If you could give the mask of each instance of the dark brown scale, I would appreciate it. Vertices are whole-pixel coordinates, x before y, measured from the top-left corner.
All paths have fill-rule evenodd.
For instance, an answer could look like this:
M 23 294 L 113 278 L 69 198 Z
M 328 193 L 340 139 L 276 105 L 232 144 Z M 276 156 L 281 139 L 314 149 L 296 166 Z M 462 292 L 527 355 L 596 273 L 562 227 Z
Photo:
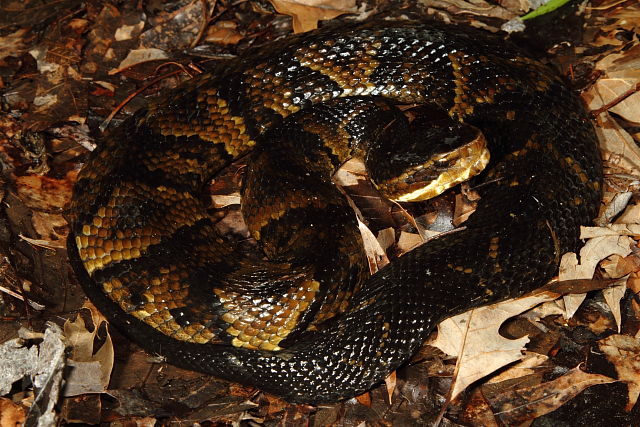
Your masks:
M 369 389 L 410 358 L 440 320 L 468 309 L 519 295 L 543 285 L 556 271 L 561 254 L 578 248 L 578 228 L 595 218 L 600 199 L 601 166 L 593 130 L 579 101 L 548 68 L 528 58 L 510 44 L 483 32 L 435 23 L 385 22 L 322 30 L 263 47 L 190 82 L 125 123 L 93 153 L 78 178 L 70 213 L 71 232 L 68 247 L 72 264 L 88 296 L 111 321 L 147 350 L 165 355 L 170 362 L 263 389 L 293 402 L 322 403 L 352 397 Z M 405 255 L 368 279 L 353 214 L 327 178 L 346 158 L 364 153 L 364 145 L 375 143 L 389 117 L 399 117 L 397 103 L 418 103 L 480 129 L 491 145 L 491 161 L 486 171 L 473 180 L 482 198 L 463 231 L 444 236 Z M 249 228 L 272 260 L 251 260 L 230 246 L 217 233 L 204 203 L 203 186 L 223 167 L 256 147 L 246 179 L 243 206 Z

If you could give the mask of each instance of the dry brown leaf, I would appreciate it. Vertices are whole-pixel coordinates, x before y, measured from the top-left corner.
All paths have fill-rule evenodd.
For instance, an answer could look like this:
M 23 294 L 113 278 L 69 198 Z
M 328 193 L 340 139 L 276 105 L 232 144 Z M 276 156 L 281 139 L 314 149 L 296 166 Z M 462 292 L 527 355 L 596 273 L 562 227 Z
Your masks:
M 94 341 L 99 330 L 97 319 L 93 319 L 94 327 L 92 333 L 87 330 L 83 319 L 79 314 L 74 322 L 67 320 L 64 325 L 64 333 L 68 343 L 73 347 L 68 363 L 73 368 L 66 379 L 65 396 L 73 396 L 86 393 L 100 393 L 106 391 L 108 386 L 114 361 L 114 350 L 110 335 L 108 333 L 102 346 L 94 353 Z
M 392 397 L 396 387 L 396 371 L 392 371 L 385 379 L 385 384 L 387 392 L 388 403 L 391 404 L 392 400 Z
M 144 20 L 141 20 L 135 24 L 131 25 L 124 24 L 117 28 L 114 34 L 114 41 L 122 41 L 129 40 L 133 38 L 138 36 L 143 29 L 145 24 Z
M 377 239 L 381 248 L 385 251 L 395 243 L 395 230 L 391 227 L 389 227 L 379 231 L 378 234 Z
M 366 392 L 362 394 L 355 397 L 356 400 L 362 405 L 366 407 L 371 407 L 371 396 L 369 392 Z
M 192 44 L 196 41 L 207 23 L 208 13 L 208 6 L 205 1 L 192 1 L 188 2 L 180 2 L 181 7 L 175 10 L 168 15 L 156 25 L 142 33 L 139 38 L 139 48 L 154 47 L 166 51 L 172 51 L 185 49 L 193 46 Z
M 141 63 L 159 60 L 165 60 L 169 58 L 167 54 L 163 50 L 155 48 L 144 48 L 140 49 L 135 49 L 130 51 L 125 59 L 115 69 L 109 70 L 108 74 L 113 75 L 121 72 L 126 69 L 130 68 Z
M 511 426 L 520 425 L 528 420 L 534 419 L 550 412 L 558 408 L 588 387 L 599 384 L 615 382 L 616 380 L 603 375 L 586 373 L 576 367 L 567 374 L 554 380 L 531 387 L 512 390 L 494 397 L 490 402 L 496 416 L 504 425 Z
M 363 222 L 358 219 L 358 224 L 361 235 L 363 239 L 363 247 L 368 260 L 371 274 L 373 274 L 389 263 L 389 260 L 384 249 L 381 246 L 378 240 L 368 227 Z
M 491 378 L 487 383 L 489 384 L 493 384 L 512 379 L 524 377 L 524 376 L 538 373 L 539 371 L 538 367 L 548 361 L 549 357 L 535 352 L 525 351 L 522 359 L 497 375 Z
M 223 208 L 232 205 L 240 205 L 241 201 L 241 197 L 239 193 L 233 193 L 233 194 L 211 195 L 212 202 L 212 206 L 217 209 Z
M 589 239 L 597 237 L 614 236 L 640 236 L 640 224 L 625 223 L 610 224 L 602 227 L 582 227 L 581 232 L 581 239 Z
M 621 53 L 612 53 L 607 55 L 601 60 L 597 62 L 595 68 L 609 73 L 626 70 L 636 70 L 640 69 L 640 44 L 627 49 Z M 614 37 L 615 39 L 615 32 Z
M 333 179 L 339 186 L 346 187 L 357 185 L 361 181 L 366 179 L 366 169 L 364 163 L 359 159 L 355 158 L 351 159 L 341 166 L 339 170 L 334 175 Z
M 624 296 L 627 288 L 626 284 L 627 280 L 627 277 L 623 277 L 610 287 L 603 290 L 603 295 L 606 302 L 610 309 L 618 327 L 618 332 L 620 332 L 622 320 L 620 302 Z
M 601 78 L 587 91 L 582 95 L 585 99 L 590 110 L 596 111 L 608 105 L 619 105 L 627 103 L 632 94 L 637 91 L 638 84 L 640 84 L 640 70 L 622 70 L 608 73 L 607 77 Z M 625 112 L 628 110 L 633 110 L 634 103 L 632 102 L 618 108 L 619 111 Z M 637 117 L 639 111 L 627 111 L 633 117 Z
M 522 351 L 529 340 L 526 336 L 512 341 L 500 335 L 499 328 L 506 319 L 517 315 L 543 302 L 550 301 L 558 298 L 558 294 L 548 291 L 544 291 L 533 295 L 476 309 L 448 319 L 438 324 L 438 335 L 436 340 L 431 344 L 449 355 L 458 357 L 459 370 L 452 386 L 451 398 L 453 399 L 470 384 L 506 365 L 522 358 Z
M 603 352 L 607 358 L 614 366 L 618 375 L 619 380 L 627 383 L 628 387 L 629 402 L 625 408 L 628 412 L 633 408 L 640 394 L 640 340 L 626 335 L 612 335 L 599 342 L 599 347 Z
M 638 92 L 636 87 L 636 92 L 621 101 L 608 110 L 619 115 L 628 121 L 635 124 L 640 124 L 640 92 Z
M 270 0 L 274 7 L 279 13 L 291 16 L 292 18 L 293 29 L 295 33 L 310 31 L 318 27 L 318 21 L 331 19 L 346 13 L 356 13 L 358 10 L 355 0 Z
M 14 32 L 0 37 L 0 64 L 2 64 L 5 58 L 9 56 L 14 56 L 18 57 L 27 50 L 24 41 L 30 30 L 29 28 L 20 28 Z
M 631 251 L 631 247 L 633 240 L 627 236 L 608 235 L 589 239 L 580 251 L 580 263 L 575 253 L 567 253 L 563 255 L 560 265 L 559 276 L 559 281 L 582 279 L 591 279 L 599 262 L 608 257 L 615 254 L 622 256 L 627 256 Z M 566 309 L 565 318 L 571 318 L 575 313 L 587 294 L 572 294 L 564 297 L 565 309 Z
M 21 200 L 31 211 L 30 221 L 38 236 L 42 241 L 43 245 L 51 247 L 64 247 L 64 240 L 67 236 L 59 230 L 66 230 L 67 222 L 61 213 L 71 197 L 71 183 L 70 176 L 59 179 L 35 175 L 18 176 L 15 182 L 17 194 Z
M 624 210 L 634 193 L 630 191 L 623 191 L 614 193 L 609 191 L 604 191 L 603 198 L 604 208 L 603 212 L 595 222 L 600 225 L 605 225 L 609 223 L 619 214 Z
M 493 17 L 508 20 L 517 16 L 517 13 L 500 6 L 497 6 L 483 0 L 472 0 L 468 1 L 458 0 L 423 0 L 420 2 L 423 7 L 432 7 L 438 9 L 444 9 L 451 13 L 477 15 L 485 17 Z M 480 25 L 480 22 L 472 22 L 475 24 Z
M 25 411 L 23 407 L 13 402 L 9 399 L 5 398 L 0 398 L 0 427 L 14 427 L 24 425 L 25 421 Z
M 401 252 L 405 253 L 410 251 L 424 242 L 424 239 L 418 234 L 414 233 L 410 233 L 402 231 L 399 238 L 398 243 L 398 247 Z
M 635 204 L 629 205 L 616 221 L 616 223 L 627 224 L 640 223 L 640 202 L 636 202 Z
M 640 294 L 640 272 L 631 273 L 627 281 L 627 286 L 635 295 Z M 640 303 L 638 303 L 637 299 L 632 299 L 632 308 L 635 313 L 637 318 L 640 318 Z M 640 339 L 640 330 L 636 332 L 635 338 Z
M 206 41 L 214 43 L 229 45 L 234 45 L 244 38 L 237 30 L 237 24 L 232 21 L 219 21 L 207 29 Z
M 597 116 L 597 123 L 596 132 L 599 138 L 601 148 L 604 150 L 603 159 L 606 163 L 612 167 L 617 167 L 625 171 L 632 176 L 638 176 L 638 171 L 640 171 L 640 149 L 632 138 L 608 113 L 604 112 Z

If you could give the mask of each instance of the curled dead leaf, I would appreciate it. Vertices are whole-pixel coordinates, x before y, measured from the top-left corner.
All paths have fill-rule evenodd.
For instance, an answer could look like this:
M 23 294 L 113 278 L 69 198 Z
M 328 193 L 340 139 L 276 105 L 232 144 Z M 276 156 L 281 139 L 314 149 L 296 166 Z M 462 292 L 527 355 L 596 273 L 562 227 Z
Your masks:
M 590 386 L 615 382 L 616 380 L 603 375 L 587 373 L 576 367 L 564 375 L 554 380 L 530 387 L 514 389 L 494 397 L 490 402 L 496 416 L 503 425 L 513 426 L 518 425 L 553 411 L 571 399 Z
M 270 0 L 276 10 L 280 13 L 291 16 L 293 20 L 293 28 L 295 33 L 310 31 L 318 27 L 318 21 L 331 19 L 346 13 L 354 13 L 358 11 L 355 0 Z
M 137 49 L 131 50 L 125 59 L 115 69 L 109 70 L 108 74 L 111 75 L 117 74 L 125 70 L 141 63 L 159 60 L 165 60 L 169 58 L 167 54 L 163 50 L 155 48 L 143 48 L 141 49 Z
M 560 295 L 548 291 L 544 291 L 532 295 L 472 310 L 445 320 L 438 325 L 438 337 L 430 344 L 450 355 L 458 357 L 458 372 L 452 386 L 451 397 L 454 398 L 473 382 L 495 371 L 508 364 L 521 359 L 524 347 L 529 341 L 528 336 L 513 340 L 503 337 L 499 332 L 500 327 L 505 320 L 532 308 L 540 303 L 556 299 Z
M 94 352 L 94 343 L 103 317 L 91 318 L 94 325 L 93 331 L 87 331 L 83 318 L 79 314 L 74 321 L 67 320 L 64 325 L 64 334 L 72 349 L 68 364 L 72 369 L 66 379 L 65 396 L 74 396 L 86 393 L 100 393 L 107 390 L 114 362 L 114 350 L 110 335 L 108 331 L 103 344 Z
M 618 379 L 627 383 L 628 389 L 629 401 L 625 409 L 629 412 L 637 401 L 640 394 L 640 339 L 624 335 L 612 335 L 599 342 L 599 347 L 603 352 L 607 358 L 614 366 L 618 375 Z

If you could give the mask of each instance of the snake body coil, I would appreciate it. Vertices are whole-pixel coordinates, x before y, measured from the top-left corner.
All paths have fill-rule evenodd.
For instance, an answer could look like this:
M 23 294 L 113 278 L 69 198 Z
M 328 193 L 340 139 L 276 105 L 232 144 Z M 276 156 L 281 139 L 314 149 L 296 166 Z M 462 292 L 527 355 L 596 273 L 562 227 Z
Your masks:
M 368 390 L 409 359 L 441 319 L 469 309 L 519 295 L 543 285 L 556 271 L 561 254 L 577 249 L 579 226 L 591 223 L 600 201 L 601 168 L 594 132 L 579 101 L 549 69 L 498 38 L 470 29 L 425 22 L 387 22 L 362 24 L 313 32 L 257 49 L 192 80 L 126 122 L 107 137 L 89 159 L 78 178 L 70 211 L 69 257 L 88 296 L 111 321 L 147 350 L 164 355 L 171 363 L 263 389 L 294 402 L 319 403 L 348 398 Z M 394 104 L 424 104 L 452 119 L 479 128 L 490 143 L 491 162 L 473 182 L 482 198 L 463 230 L 422 245 L 368 278 L 352 211 L 328 179 L 335 168 L 350 157 L 361 155 L 374 170 L 378 159 L 390 159 L 385 169 L 371 172 L 384 180 L 396 163 L 411 163 L 405 156 L 367 150 L 397 133 L 386 126 L 392 122 L 408 128 Z M 250 259 L 219 236 L 202 194 L 211 177 L 233 160 L 251 152 L 242 207 L 248 227 L 268 258 Z

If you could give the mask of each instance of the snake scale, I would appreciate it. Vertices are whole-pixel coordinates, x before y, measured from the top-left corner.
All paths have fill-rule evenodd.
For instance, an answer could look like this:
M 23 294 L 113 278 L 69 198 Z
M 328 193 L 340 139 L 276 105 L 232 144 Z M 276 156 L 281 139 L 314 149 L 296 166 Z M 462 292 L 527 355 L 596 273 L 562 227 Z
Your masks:
M 433 22 L 377 21 L 319 30 L 257 48 L 194 78 L 130 118 L 104 138 L 79 173 L 70 210 L 69 255 L 75 271 L 89 298 L 117 327 L 146 350 L 163 355 L 171 363 L 262 389 L 292 402 L 323 403 L 348 398 L 367 391 L 408 360 L 442 319 L 466 310 L 516 296 L 540 287 L 555 274 L 561 254 L 577 249 L 580 225 L 589 224 L 598 212 L 602 174 L 595 134 L 581 103 L 554 72 L 506 41 L 481 31 Z M 397 106 L 421 105 L 450 121 L 436 128 L 435 148 L 451 143 L 440 131 L 478 129 L 489 143 L 490 162 L 471 182 L 482 198 L 462 230 L 421 245 L 369 277 L 354 214 L 329 177 L 348 158 L 362 156 L 382 193 L 416 191 L 408 175 L 387 170 L 404 166 L 426 176 L 426 164 L 402 153 L 402 143 L 417 144 L 414 133 L 432 135 L 427 120 L 409 122 Z M 249 229 L 265 256 L 248 256 L 223 238 L 208 207 L 207 184 L 223 168 L 245 154 L 249 164 L 244 178 L 242 210 Z M 435 169 L 447 160 L 430 161 Z

